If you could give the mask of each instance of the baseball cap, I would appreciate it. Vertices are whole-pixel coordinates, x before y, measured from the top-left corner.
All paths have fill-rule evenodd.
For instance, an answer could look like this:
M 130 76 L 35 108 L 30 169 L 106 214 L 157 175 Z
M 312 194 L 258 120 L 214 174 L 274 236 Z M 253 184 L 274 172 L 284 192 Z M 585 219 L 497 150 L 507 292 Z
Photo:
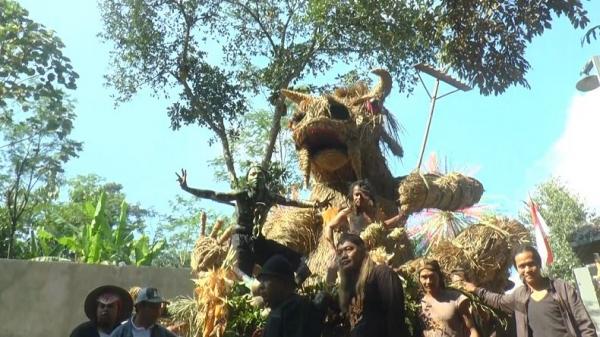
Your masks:
M 164 300 L 161 296 L 157 288 L 149 287 L 145 287 L 147 288 L 141 288 L 138 293 L 134 304 L 138 304 L 142 302 L 157 303 L 168 303 L 168 301 Z

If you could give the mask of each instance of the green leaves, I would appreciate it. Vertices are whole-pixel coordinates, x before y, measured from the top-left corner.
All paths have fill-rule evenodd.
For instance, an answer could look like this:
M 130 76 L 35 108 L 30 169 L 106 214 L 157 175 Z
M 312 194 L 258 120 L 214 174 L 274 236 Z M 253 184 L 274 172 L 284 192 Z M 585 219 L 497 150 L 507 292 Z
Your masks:
M 593 215 L 577 196 L 571 193 L 565 185 L 558 179 L 552 179 L 540 185 L 539 185 L 535 194 L 532 198 L 540 207 L 540 212 L 550 229 L 550 243 L 555 259 L 549 270 L 550 276 L 557 277 L 570 281 L 574 281 L 572 269 L 581 266 L 581 262 L 572 249 L 569 240 L 573 232 L 586 223 Z
M 68 138 L 72 128 L 72 120 L 75 116 L 62 89 L 76 89 L 75 81 L 78 77 L 71 65 L 69 59 L 62 54 L 63 44 L 53 32 L 28 18 L 28 12 L 13 0 L 0 0 L 0 127 L 6 148 L 2 153 L 0 164 L 3 178 L 0 182 L 0 188 L 8 192 L 0 197 L 7 210 L 7 220 L 0 224 L 0 247 L 1 256 L 10 257 L 28 253 L 15 251 L 19 243 L 14 240 L 22 232 L 29 233 L 33 231 L 25 220 L 33 216 L 32 210 L 37 205 L 55 197 L 63 165 L 81 149 L 81 143 Z M 31 238 L 31 251 L 35 250 L 35 240 Z
M 106 193 L 102 192 L 96 205 L 91 222 L 76 230 L 75 234 L 56 238 L 57 242 L 73 253 L 76 261 L 93 264 L 102 263 L 117 264 L 121 263 L 149 266 L 165 247 L 166 241 L 161 239 L 151 244 L 148 236 L 144 235 L 135 240 L 132 229 L 128 229 L 127 222 L 127 204 L 124 200 L 121 204 L 118 224 L 113 229 L 108 221 L 106 205 L 107 198 Z
M 599 25 L 589 28 L 582 38 L 581 43 L 582 46 L 586 43 L 590 44 L 592 38 L 595 40 L 600 37 L 600 25 Z
M 0 109 L 0 127 L 2 135 L 3 150 L 0 154 L 0 188 L 7 192 L 0 195 L 0 204 L 6 207 L 7 217 L 0 225 L 0 256 L 27 256 L 28 252 L 15 250 L 19 244 L 14 238 L 28 237 L 34 229 L 33 220 L 37 215 L 34 211 L 38 205 L 47 204 L 58 196 L 58 187 L 62 181 L 63 165 L 78 154 L 83 144 L 69 138 L 75 116 L 68 101 L 58 102 L 49 98 L 40 98 L 29 105 L 22 104 L 21 108 L 30 107 L 26 110 L 18 110 L 19 106 L 11 105 L 14 109 Z
M 142 235 L 138 240 L 134 241 L 133 246 L 134 247 L 135 265 L 140 266 L 150 266 L 153 260 L 161 252 L 165 246 L 166 242 L 165 240 L 160 240 L 150 245 L 149 239 L 146 235 Z
M 75 82 L 79 76 L 73 70 L 69 59 L 62 54 L 64 44 L 53 32 L 48 30 L 42 25 L 34 22 L 28 18 L 28 12 L 16 2 L 11 0 L 0 0 L 0 63 L 0 108 L 6 108 L 10 103 L 14 103 L 26 110 L 28 105 L 41 98 L 49 100 L 60 105 L 63 100 L 63 94 L 60 88 L 73 89 L 77 88 Z

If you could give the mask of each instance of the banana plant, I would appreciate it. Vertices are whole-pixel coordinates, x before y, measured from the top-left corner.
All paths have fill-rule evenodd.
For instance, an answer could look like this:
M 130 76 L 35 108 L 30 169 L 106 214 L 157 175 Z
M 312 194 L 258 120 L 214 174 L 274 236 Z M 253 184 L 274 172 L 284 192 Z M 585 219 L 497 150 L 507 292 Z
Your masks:
M 91 222 L 82 227 L 79 232 L 74 235 L 60 238 L 57 241 L 75 254 L 77 261 L 93 264 L 98 263 L 119 264 L 117 263 L 133 264 L 140 266 L 151 265 L 153 259 L 165 248 L 166 240 L 160 240 L 151 244 L 148 236 L 142 235 L 136 240 L 133 232 L 127 229 L 127 217 L 128 205 L 124 200 L 121 204 L 118 222 L 113 230 L 105 213 L 106 196 L 102 193 L 95 208 Z

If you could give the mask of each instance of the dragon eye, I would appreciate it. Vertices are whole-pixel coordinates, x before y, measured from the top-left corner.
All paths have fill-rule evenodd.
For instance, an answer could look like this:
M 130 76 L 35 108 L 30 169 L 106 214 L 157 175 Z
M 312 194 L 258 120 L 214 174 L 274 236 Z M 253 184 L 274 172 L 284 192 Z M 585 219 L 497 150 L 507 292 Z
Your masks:
M 377 99 L 371 99 L 365 103 L 367 111 L 373 114 L 381 113 L 382 109 L 382 107 L 380 101 Z
M 349 119 L 350 115 L 348 109 L 343 105 L 342 104 L 330 103 L 329 108 L 331 118 L 341 120 L 345 120 Z
M 298 123 L 305 117 L 305 113 L 300 111 L 296 111 L 293 115 L 290 121 L 290 124 L 294 124 Z

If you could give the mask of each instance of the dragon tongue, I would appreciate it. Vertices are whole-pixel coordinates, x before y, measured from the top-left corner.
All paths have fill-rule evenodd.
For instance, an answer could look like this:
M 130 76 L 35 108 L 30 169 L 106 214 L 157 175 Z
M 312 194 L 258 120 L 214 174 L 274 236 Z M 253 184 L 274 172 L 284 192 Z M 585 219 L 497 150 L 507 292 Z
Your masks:
M 359 146 L 354 144 L 349 144 L 348 156 L 350 157 L 350 162 L 353 170 L 355 174 L 357 180 L 363 179 L 362 178 L 362 174 L 361 155 L 361 151 Z
M 309 151 L 307 148 L 301 148 L 299 151 L 298 155 L 298 159 L 300 164 L 301 170 L 303 171 L 304 175 L 304 183 L 306 188 L 310 187 L 309 186 L 311 170 L 311 163 Z

